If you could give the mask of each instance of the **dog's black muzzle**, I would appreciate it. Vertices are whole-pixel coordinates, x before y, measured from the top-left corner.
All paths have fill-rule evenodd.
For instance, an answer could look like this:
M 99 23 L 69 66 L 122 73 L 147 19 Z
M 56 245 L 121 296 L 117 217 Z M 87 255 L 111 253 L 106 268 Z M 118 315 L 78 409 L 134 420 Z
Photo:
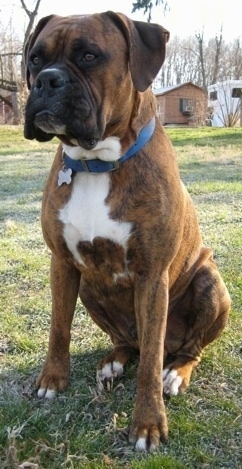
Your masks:
M 97 128 L 96 120 L 92 118 L 98 114 L 93 107 L 93 101 L 88 93 L 83 88 L 78 81 L 71 79 L 66 69 L 56 68 L 43 69 L 37 76 L 33 85 L 26 105 L 24 134 L 26 139 L 31 139 L 35 138 L 40 141 L 46 141 L 58 136 L 61 140 L 66 141 L 66 138 L 71 141 L 76 141 L 82 146 L 87 149 L 94 148 L 100 137 L 100 133 Z

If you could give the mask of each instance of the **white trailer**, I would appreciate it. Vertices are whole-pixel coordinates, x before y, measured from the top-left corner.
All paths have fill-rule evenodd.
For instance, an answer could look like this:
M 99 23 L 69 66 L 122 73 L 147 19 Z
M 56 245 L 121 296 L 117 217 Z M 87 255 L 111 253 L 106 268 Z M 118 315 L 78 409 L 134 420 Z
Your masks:
M 240 126 L 242 122 L 241 110 L 242 108 L 241 102 L 242 98 L 242 80 L 228 80 L 226 81 L 220 82 L 208 86 L 208 104 L 211 121 L 211 125 L 217 127 L 227 127 Z

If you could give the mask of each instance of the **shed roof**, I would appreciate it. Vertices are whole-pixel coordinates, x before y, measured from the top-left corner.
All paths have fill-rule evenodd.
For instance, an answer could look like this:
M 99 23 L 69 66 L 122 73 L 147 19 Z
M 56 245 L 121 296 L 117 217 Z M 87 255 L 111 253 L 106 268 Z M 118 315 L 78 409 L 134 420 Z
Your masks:
M 160 88 L 158 89 L 154 89 L 153 91 L 156 96 L 159 95 L 163 95 L 168 93 L 177 89 L 185 86 L 188 85 L 192 86 L 202 91 L 204 91 L 203 88 L 196 85 L 191 82 L 188 82 L 184 83 L 167 87 Z

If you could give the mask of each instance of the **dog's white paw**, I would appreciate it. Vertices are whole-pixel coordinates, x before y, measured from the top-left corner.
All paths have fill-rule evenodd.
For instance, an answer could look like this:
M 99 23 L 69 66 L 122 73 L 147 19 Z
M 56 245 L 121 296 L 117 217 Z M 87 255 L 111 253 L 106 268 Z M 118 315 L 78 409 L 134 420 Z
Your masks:
M 38 398 L 42 398 L 49 399 L 49 400 L 54 399 L 56 395 L 56 391 L 46 388 L 39 388 L 37 394 Z
M 96 378 L 99 386 L 102 387 L 106 386 L 106 387 L 109 392 L 112 388 L 113 384 L 113 379 L 122 375 L 123 371 L 123 366 L 120 362 L 116 361 L 112 361 L 112 362 L 107 363 L 101 368 L 97 370 Z
M 176 369 L 169 369 L 167 368 L 163 370 L 163 391 L 165 394 L 173 396 L 178 394 L 179 392 L 179 388 L 182 382 L 182 378 L 180 377 Z
M 158 448 L 157 447 L 155 444 L 152 444 L 148 445 L 147 440 L 145 437 L 140 437 L 137 441 L 135 445 L 135 449 L 139 451 L 147 451 L 151 452 Z
M 146 451 L 147 449 L 147 445 L 146 438 L 142 437 L 140 437 L 137 441 L 135 445 L 135 449 L 141 451 Z

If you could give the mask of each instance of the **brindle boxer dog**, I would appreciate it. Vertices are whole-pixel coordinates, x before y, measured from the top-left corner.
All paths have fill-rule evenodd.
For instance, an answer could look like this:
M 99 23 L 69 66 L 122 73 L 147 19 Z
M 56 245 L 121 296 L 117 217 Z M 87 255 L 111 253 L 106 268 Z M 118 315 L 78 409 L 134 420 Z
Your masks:
M 44 237 L 52 253 L 51 263 L 52 315 L 48 355 L 37 381 L 39 397 L 49 398 L 68 386 L 70 370 L 69 346 L 71 325 L 78 294 L 93 319 L 111 338 L 114 350 L 98 365 L 97 380 L 109 386 L 113 379 L 123 373 L 123 367 L 135 351 L 139 350 L 139 363 L 137 375 L 137 396 L 129 440 L 140 450 L 153 450 L 162 441 L 167 440 L 168 431 L 162 392 L 172 396 L 182 392 L 188 387 L 192 370 L 199 363 L 202 349 L 219 336 L 226 324 L 230 306 L 230 298 L 213 259 L 212 250 L 203 244 L 193 204 L 180 179 L 177 165 L 171 145 L 156 115 L 156 100 L 150 87 L 163 62 L 169 33 L 159 25 L 133 21 L 119 13 L 107 12 L 93 15 L 61 17 L 52 15 L 39 22 L 26 47 L 28 84 L 30 92 L 26 108 L 25 138 L 46 141 L 56 136 L 61 140 L 43 195 L 42 224 Z

